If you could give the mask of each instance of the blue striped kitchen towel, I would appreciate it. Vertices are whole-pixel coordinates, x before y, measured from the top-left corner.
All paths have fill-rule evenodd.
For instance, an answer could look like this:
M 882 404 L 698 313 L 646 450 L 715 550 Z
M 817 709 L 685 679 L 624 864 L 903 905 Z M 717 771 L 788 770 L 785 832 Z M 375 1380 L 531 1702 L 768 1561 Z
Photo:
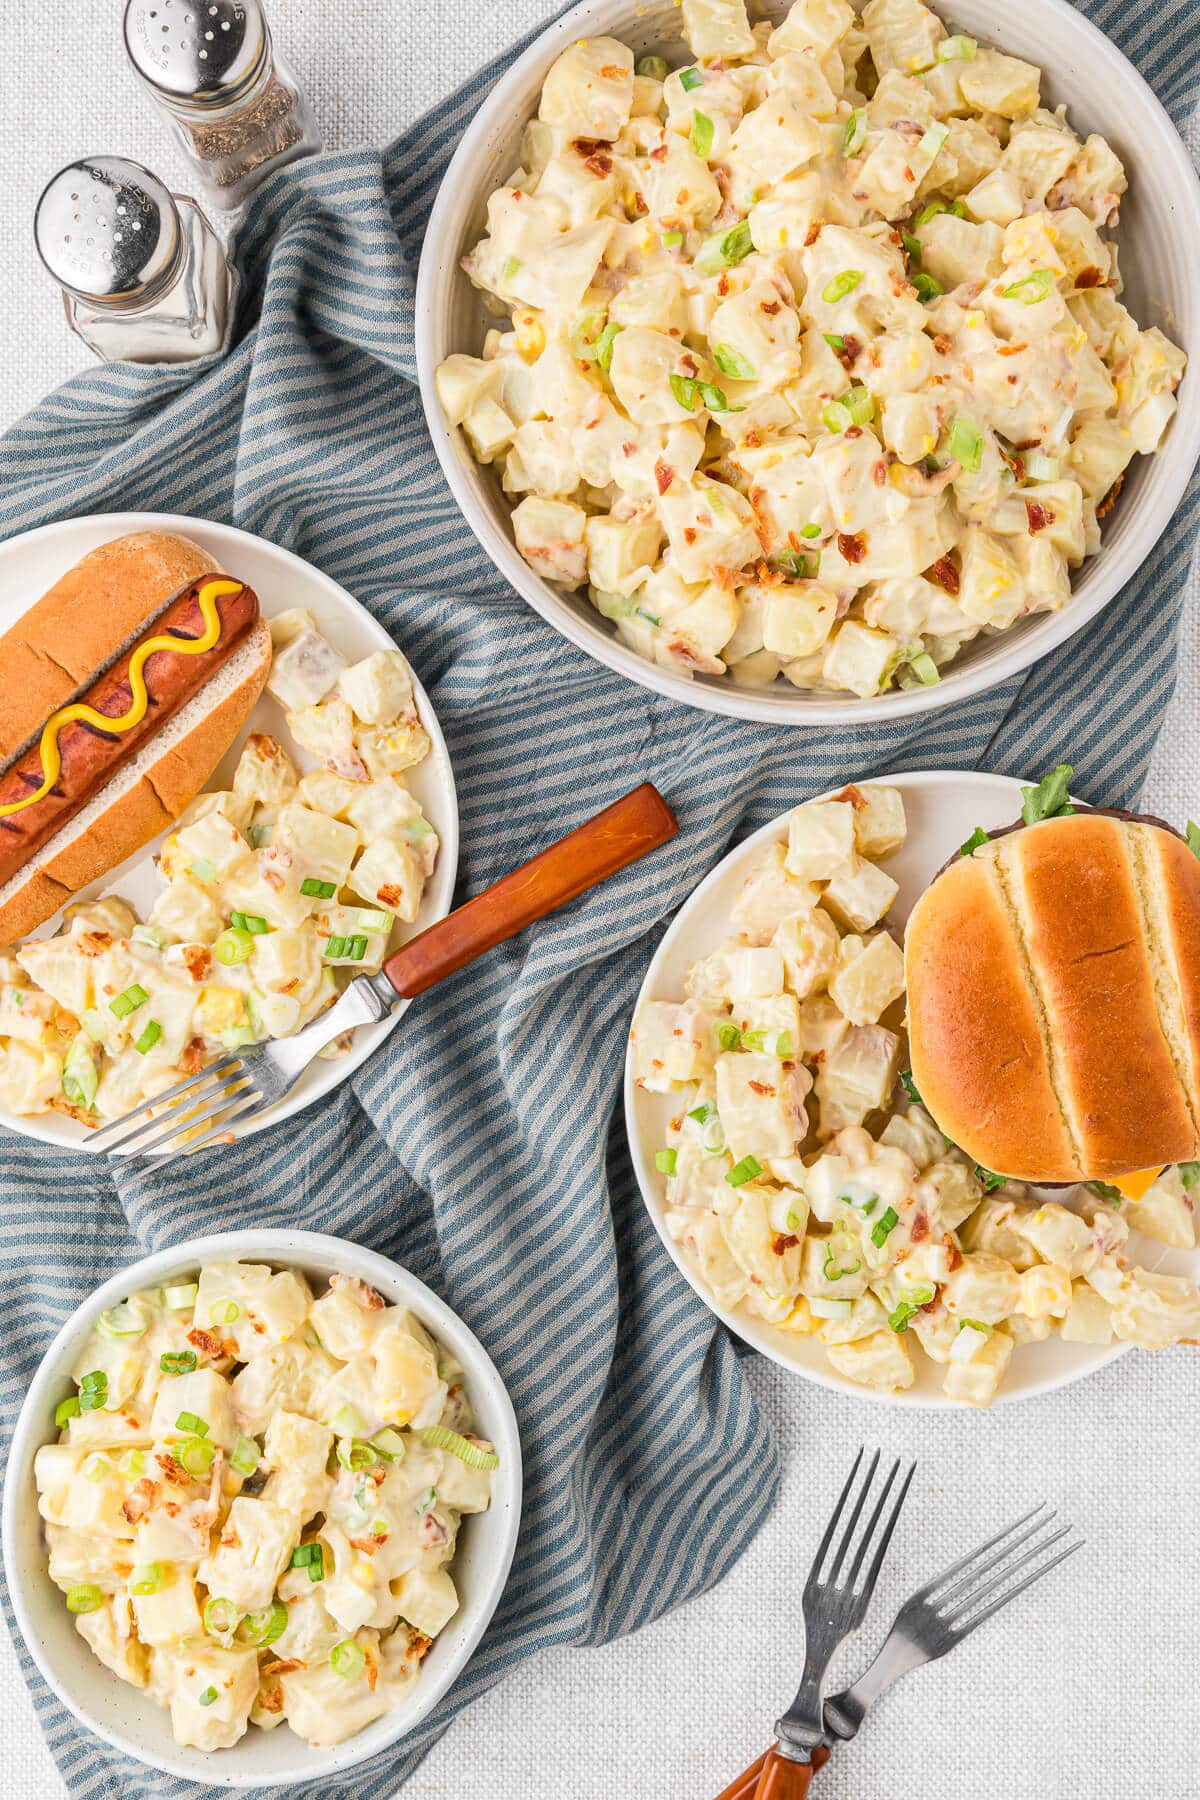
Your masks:
M 164 1174 L 109 1175 L 80 1158 L 10 1135 L 0 1181 L 5 1339 L 2 1396 L 6 1431 L 49 1336 L 95 1283 L 145 1251 L 217 1227 L 290 1224 L 343 1234 L 400 1259 L 441 1292 L 483 1339 L 510 1386 L 527 1457 L 527 1510 L 513 1575 L 494 1623 L 463 1680 L 416 1736 L 329 1791 L 342 1800 L 392 1794 L 457 1711 L 542 1646 L 593 1643 L 629 1631 L 720 1578 L 750 1541 L 773 1496 L 776 1456 L 733 1347 L 663 1252 L 637 1196 L 616 1104 L 626 1029 L 637 986 L 666 920 L 735 838 L 831 783 L 901 767 L 970 766 L 1033 774 L 1069 751 L 1089 800 L 1125 804 L 1137 794 L 1172 686 L 1177 624 L 1193 540 L 1186 506 L 1130 589 L 1098 621 L 1022 679 L 925 721 L 806 733 L 731 722 L 659 699 L 590 661 L 530 612 L 495 572 L 456 513 L 427 440 L 415 381 L 413 289 L 422 227 L 452 145 L 507 58 L 489 68 L 385 153 L 326 154 L 275 177 L 252 206 L 238 246 L 248 295 L 238 346 L 222 364 L 195 373 L 104 367 L 70 381 L 0 442 L 0 534 L 87 512 L 140 507 L 230 521 L 298 551 L 344 584 L 393 631 L 430 691 L 453 755 L 462 807 L 464 889 L 474 891 L 649 775 L 676 806 L 683 831 L 672 845 L 431 993 L 345 1091 L 253 1143 Z M 1186 0 L 1135 6 L 1092 0 L 1088 12 L 1139 61 L 1183 128 L 1196 104 L 1200 55 Z M 218 1796 L 134 1765 L 79 1731 L 24 1658 L 39 1714 L 71 1793 L 85 1799 Z

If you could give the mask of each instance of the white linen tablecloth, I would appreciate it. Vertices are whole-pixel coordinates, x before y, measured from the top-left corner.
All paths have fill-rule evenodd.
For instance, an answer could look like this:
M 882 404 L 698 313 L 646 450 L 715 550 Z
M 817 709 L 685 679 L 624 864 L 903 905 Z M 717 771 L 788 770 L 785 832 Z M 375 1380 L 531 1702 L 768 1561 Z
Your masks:
M 1200 1708 L 1194 1678 L 1200 1546 L 1192 1405 L 1200 1367 L 1184 1350 L 1122 1359 L 1098 1377 L 1057 1395 L 978 1416 L 895 1412 L 825 1393 L 760 1360 L 751 1378 L 784 1448 L 785 1473 L 777 1508 L 751 1550 L 721 1587 L 630 1639 L 597 1650 L 552 1652 L 522 1668 L 453 1726 L 406 1789 L 406 1800 L 708 1800 L 767 1743 L 771 1721 L 792 1695 L 801 1659 L 800 1591 L 816 1537 L 854 1448 L 861 1440 L 919 1456 L 919 1473 L 862 1646 L 843 1660 L 850 1677 L 885 1633 L 895 1602 L 937 1568 L 1045 1496 L 1086 1533 L 1089 1548 L 939 1666 L 916 1674 L 880 1705 L 860 1736 L 818 1779 L 824 1800 L 892 1800 L 902 1790 L 932 1800 L 1036 1794 L 1059 1800 L 1200 1800 L 1197 1742 Z M 42 184 L 61 164 L 84 153 L 129 153 L 186 190 L 186 175 L 167 132 L 128 71 L 120 45 L 120 0 L 31 0 L 11 9 L 0 73 L 0 430 L 89 357 L 63 323 L 57 297 L 32 248 L 32 212 Z M 276 33 L 308 87 L 330 147 L 386 141 L 551 9 L 535 0 L 267 0 Z M 1157 749 L 1146 808 L 1178 822 L 1199 811 L 1200 651 L 1193 594 L 1181 646 L 1178 693 Z M 6 1637 L 0 1632 L 0 1792 L 16 1800 L 62 1792 Z

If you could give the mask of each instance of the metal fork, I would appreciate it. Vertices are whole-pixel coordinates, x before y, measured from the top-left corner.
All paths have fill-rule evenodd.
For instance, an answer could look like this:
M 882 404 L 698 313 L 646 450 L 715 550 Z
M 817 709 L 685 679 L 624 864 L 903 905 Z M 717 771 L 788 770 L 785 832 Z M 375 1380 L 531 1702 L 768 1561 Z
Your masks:
M 887 1639 L 868 1669 L 849 1689 L 825 1702 L 823 1716 L 825 1745 L 854 1738 L 870 1705 L 894 1682 L 921 1665 L 944 1656 L 974 1630 L 1084 1545 L 1078 1536 L 1051 1555 L 1047 1554 L 1072 1533 L 1069 1524 L 1052 1530 L 1057 1513 L 1044 1502 L 942 1572 L 901 1605 Z M 777 1752 L 767 1752 L 721 1793 L 717 1800 L 753 1800 L 762 1793 L 761 1782 Z M 818 1766 L 821 1750 L 813 1750 L 812 1766 Z M 792 1789 L 769 1790 L 789 1795 Z M 795 1790 L 802 1795 L 808 1782 Z
M 500 943 L 669 840 L 678 829 L 673 813 L 653 785 L 645 782 L 403 946 L 375 974 L 356 977 L 332 1008 L 293 1036 L 269 1041 L 251 1050 L 227 1054 L 93 1133 L 86 1145 L 115 1158 L 134 1157 L 154 1167 L 229 1137 L 234 1122 L 244 1123 L 284 1098 L 322 1048 L 347 1031 L 388 1018 L 400 997 L 403 1005 Z

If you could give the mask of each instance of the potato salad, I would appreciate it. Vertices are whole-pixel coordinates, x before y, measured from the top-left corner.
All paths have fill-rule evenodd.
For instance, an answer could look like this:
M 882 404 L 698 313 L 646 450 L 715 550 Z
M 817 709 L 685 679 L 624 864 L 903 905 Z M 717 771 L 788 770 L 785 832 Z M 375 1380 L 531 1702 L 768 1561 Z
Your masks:
M 920 1353 L 945 1368 L 944 1390 L 952 1400 L 983 1407 L 996 1395 L 1015 1347 L 1059 1333 L 1065 1341 L 1101 1345 L 1121 1339 L 1149 1349 L 1200 1338 L 1200 1294 L 1192 1281 L 1137 1267 L 1126 1250 L 1131 1228 L 1174 1248 L 1195 1247 L 1200 1163 L 1165 1170 L 1136 1203 L 1100 1183 L 1048 1204 L 968 1160 L 934 1125 L 904 1068 L 902 951 L 883 923 L 898 886 L 882 866 L 906 836 L 902 796 L 887 786 L 850 787 L 834 800 L 801 805 L 789 817 L 786 836 L 761 851 L 731 912 L 734 936 L 688 971 L 685 997 L 643 1004 L 631 1032 L 637 1085 L 671 1099 L 655 1161 L 664 1185 L 666 1227 L 719 1308 L 820 1339 L 832 1368 L 855 1383 L 894 1392 L 912 1385 Z
M 678 68 L 607 37 L 573 43 L 550 69 L 516 169 L 488 201 L 486 233 L 462 264 L 490 310 L 511 320 L 488 331 L 481 356 L 452 354 L 436 375 L 442 407 L 512 500 L 515 544 L 537 574 L 566 590 L 583 590 L 628 646 L 665 667 L 762 686 L 782 676 L 798 687 L 872 697 L 890 688 L 932 684 L 968 641 L 1069 603 L 1072 571 L 1092 552 L 1132 456 L 1156 451 L 1171 420 L 1186 357 L 1157 327 L 1142 331 L 1125 307 L 1113 238 L 1127 177 L 1102 136 L 1078 137 L 1064 111 L 1042 105 L 1039 69 L 948 29 L 920 0 L 869 0 L 858 18 L 846 0 L 797 0 L 778 26 L 749 24 L 743 0 L 681 0 L 691 60 Z
M 426 881 L 435 867 L 440 841 L 404 777 L 429 754 L 430 740 L 417 714 L 410 671 L 400 651 L 381 651 L 349 666 L 304 611 L 272 620 L 275 655 L 267 690 L 283 705 L 292 739 L 307 763 L 307 773 L 275 737 L 250 735 L 229 789 L 202 793 L 163 842 L 158 866 L 163 886 L 144 921 L 118 896 L 69 906 L 59 933 L 0 953 L 0 1104 L 16 1115 L 61 1110 L 90 1125 L 116 1118 L 199 1070 L 217 1054 L 296 1031 L 333 1003 L 348 977 L 381 968 L 395 925 L 415 921 Z
M 176 1742 L 209 1751 L 233 1746 L 253 1723 L 268 1730 L 284 1723 L 314 1747 L 337 1744 L 406 1700 L 431 1644 L 459 1608 L 451 1569 L 462 1515 L 487 1510 L 496 1453 L 475 1431 L 460 1369 L 412 1315 L 359 1281 L 336 1276 L 317 1298 L 300 1273 L 238 1263 L 205 1267 L 196 1279 L 137 1293 L 103 1315 L 72 1370 L 73 1392 L 56 1407 L 60 1439 L 37 1452 L 35 1474 L 52 1577 L 80 1633 L 104 1666 L 169 1709 Z

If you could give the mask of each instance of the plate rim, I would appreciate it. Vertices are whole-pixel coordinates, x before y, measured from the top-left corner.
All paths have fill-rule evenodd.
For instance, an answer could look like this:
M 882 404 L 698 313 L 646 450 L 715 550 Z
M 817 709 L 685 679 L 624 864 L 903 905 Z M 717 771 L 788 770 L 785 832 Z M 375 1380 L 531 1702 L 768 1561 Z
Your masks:
M 622 1090 L 625 1129 L 632 1163 L 644 1208 L 674 1264 L 707 1308 L 741 1341 L 797 1378 L 845 1396 L 891 1408 L 959 1413 L 973 1410 L 939 1392 L 884 1391 L 855 1384 L 829 1367 L 809 1368 L 785 1356 L 767 1335 L 769 1327 L 717 1304 L 667 1232 L 648 1157 L 638 1132 L 632 1039 L 626 1045 Z M 686 934 L 686 925 L 734 860 L 747 855 L 753 848 L 778 839 L 791 807 L 734 845 L 704 876 L 678 910 L 657 945 L 640 986 L 629 1020 L 630 1027 L 642 1005 L 655 997 L 652 991 L 666 957 Z M 1010 790 L 1018 801 L 1026 780 L 985 770 L 900 770 L 862 778 L 862 785 L 894 785 L 902 790 L 935 788 L 947 781 Z M 1080 1368 L 1035 1377 L 1013 1391 L 1001 1385 L 990 1407 L 1020 1404 L 1089 1378 L 1135 1346 L 1119 1341 L 1103 1347 Z M 847 785 L 842 783 L 809 797 L 813 801 L 829 799 Z
M 381 634 L 392 647 L 405 651 L 384 625 L 336 579 L 297 552 L 245 528 L 199 515 L 131 508 L 123 511 L 69 515 L 0 540 L 0 565 L 22 547 L 98 527 L 115 537 L 146 530 L 196 535 L 203 545 L 205 534 L 247 545 L 281 562 L 284 569 L 322 587 L 336 608 L 360 614 L 372 634 Z M 432 741 L 434 763 L 444 771 L 446 812 L 435 878 L 437 893 L 429 926 L 443 919 L 451 909 L 459 871 L 460 841 L 459 803 L 452 760 L 439 719 L 426 688 L 410 663 L 418 711 Z M 283 1124 L 336 1091 L 384 1045 L 408 1009 L 399 1003 L 386 1019 L 367 1029 L 375 1035 L 360 1055 L 352 1049 L 335 1080 L 318 1092 L 293 1094 L 242 1125 L 235 1121 L 230 1129 L 236 1143 Z M 104 1152 L 90 1147 L 88 1139 L 67 1134 L 68 1120 L 54 1129 L 44 1121 L 60 1115 L 14 1115 L 0 1108 L 0 1128 L 64 1152 L 80 1152 L 102 1159 Z M 139 857 L 153 852 L 163 833 L 137 853 Z M 20 622 L 21 612 L 6 629 Z

